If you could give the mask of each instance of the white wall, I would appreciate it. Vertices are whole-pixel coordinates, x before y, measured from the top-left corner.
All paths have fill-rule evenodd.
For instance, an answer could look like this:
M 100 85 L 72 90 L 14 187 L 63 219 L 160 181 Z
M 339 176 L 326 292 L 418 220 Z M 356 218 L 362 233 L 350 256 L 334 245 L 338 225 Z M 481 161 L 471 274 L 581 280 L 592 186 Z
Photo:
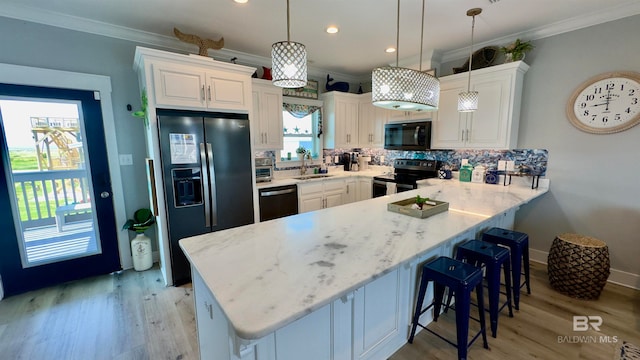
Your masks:
M 516 229 L 530 234 L 530 246 L 544 262 L 555 235 L 565 232 L 574 232 L 598 238 L 608 243 L 613 272 L 610 280 L 621 281 L 640 288 L 640 125 L 618 134 L 596 135 L 583 132 L 571 125 L 565 114 L 565 107 L 570 96 L 577 86 L 592 76 L 609 71 L 623 70 L 640 72 L 640 15 L 615 21 L 535 41 L 535 49 L 527 55 L 525 60 L 531 67 L 525 76 L 518 144 L 519 148 L 544 148 L 549 150 L 548 175 L 551 180 L 551 192 L 519 210 L 516 220 Z M 443 64 L 443 72 L 459 64 Z

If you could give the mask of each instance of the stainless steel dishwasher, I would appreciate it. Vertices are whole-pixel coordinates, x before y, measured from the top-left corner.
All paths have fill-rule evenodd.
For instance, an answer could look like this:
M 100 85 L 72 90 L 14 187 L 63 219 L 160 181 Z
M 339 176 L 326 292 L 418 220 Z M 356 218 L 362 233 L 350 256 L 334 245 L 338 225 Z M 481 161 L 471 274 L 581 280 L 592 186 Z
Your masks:
M 297 187 L 295 184 L 285 186 L 271 187 L 259 190 L 260 221 L 265 221 L 282 217 L 298 214 L 298 206 Z

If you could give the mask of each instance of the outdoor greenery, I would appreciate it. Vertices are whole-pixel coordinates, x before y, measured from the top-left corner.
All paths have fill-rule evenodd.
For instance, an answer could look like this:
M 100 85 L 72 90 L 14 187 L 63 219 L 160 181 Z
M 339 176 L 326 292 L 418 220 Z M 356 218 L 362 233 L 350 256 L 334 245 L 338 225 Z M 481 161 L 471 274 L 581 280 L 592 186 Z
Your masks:
M 41 181 L 33 183 L 29 182 L 15 184 L 15 192 L 17 200 L 17 205 L 21 221 L 29 221 L 28 213 L 31 215 L 31 220 L 51 218 L 55 216 L 55 211 L 58 206 L 74 202 L 73 198 L 69 198 L 66 202 L 63 196 L 58 196 L 58 205 L 55 201 L 53 195 L 57 188 L 63 187 L 62 179 Z M 35 150 L 29 149 L 11 149 L 9 153 L 10 157 L 11 168 L 13 172 L 22 171 L 38 171 L 38 165 L 37 156 Z M 77 179 L 73 180 L 67 179 L 63 181 L 75 181 L 78 188 Z M 46 202 L 45 194 L 50 199 Z M 67 184 L 68 190 L 71 184 Z M 38 217 L 38 209 L 41 213 Z M 68 197 L 73 195 L 69 192 Z
M 36 152 L 33 150 L 17 150 L 13 149 L 9 152 L 10 158 L 11 167 L 13 171 L 30 170 L 38 170 L 38 164 Z

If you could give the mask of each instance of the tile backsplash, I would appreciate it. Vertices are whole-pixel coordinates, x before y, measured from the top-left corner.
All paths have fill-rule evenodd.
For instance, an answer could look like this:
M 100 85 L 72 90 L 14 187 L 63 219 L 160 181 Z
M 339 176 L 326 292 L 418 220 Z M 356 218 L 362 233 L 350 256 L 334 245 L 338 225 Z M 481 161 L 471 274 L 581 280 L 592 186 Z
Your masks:
M 516 168 L 520 166 L 524 166 L 532 172 L 537 173 L 544 176 L 546 172 L 548 159 L 548 151 L 545 149 L 524 149 L 502 150 L 472 149 L 440 150 L 418 151 L 404 151 L 386 150 L 378 148 L 358 148 L 356 149 L 325 149 L 322 157 L 339 155 L 348 151 L 355 151 L 367 156 L 371 156 L 371 165 L 393 166 L 394 160 L 399 158 L 439 160 L 454 170 L 459 169 L 462 159 L 467 159 L 470 164 L 474 166 L 479 165 L 485 166 L 488 170 L 497 169 L 498 160 L 515 161 Z M 269 157 L 273 158 L 275 163 L 275 151 L 265 151 L 263 152 L 256 152 L 256 157 Z M 276 168 L 275 171 L 284 170 L 290 170 L 293 168 Z

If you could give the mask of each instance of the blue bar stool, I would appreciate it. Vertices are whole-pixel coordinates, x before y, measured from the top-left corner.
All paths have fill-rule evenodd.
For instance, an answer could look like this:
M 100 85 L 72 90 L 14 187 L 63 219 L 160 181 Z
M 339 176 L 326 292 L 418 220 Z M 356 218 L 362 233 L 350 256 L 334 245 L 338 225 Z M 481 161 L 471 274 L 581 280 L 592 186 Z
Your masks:
M 488 347 L 485 322 L 482 278 L 483 278 L 481 269 L 454 259 L 441 256 L 423 266 L 422 276 L 415 311 L 413 317 L 411 333 L 408 342 L 412 343 L 418 325 L 457 348 L 459 360 L 463 360 L 467 358 L 468 347 L 472 345 L 479 335 L 482 335 L 484 349 Z M 419 323 L 419 316 L 433 307 L 433 320 L 437 321 L 443 301 L 444 294 L 446 286 L 454 293 L 457 306 L 455 310 L 457 340 L 457 344 L 452 342 Z M 468 340 L 471 294 L 475 287 L 479 312 L 480 331 L 474 336 L 470 342 Z M 427 308 L 422 309 L 424 298 L 429 281 L 434 281 L 434 301 Z
M 495 339 L 497 335 L 498 319 L 499 312 L 507 305 L 509 312 L 509 317 L 513 317 L 513 313 L 512 309 L 510 253 L 508 249 L 487 242 L 475 240 L 471 240 L 459 246 L 456 255 L 456 259 L 478 267 L 484 266 L 486 269 L 486 273 L 489 295 L 489 310 L 492 335 Z M 506 302 L 500 305 L 500 271 L 502 266 L 504 272 L 506 287 Z M 451 300 L 451 293 L 447 300 L 447 308 Z
M 527 293 L 531 295 L 530 282 L 529 251 L 527 234 L 497 227 L 493 227 L 487 231 L 482 236 L 482 240 L 496 244 L 503 245 L 509 247 L 511 254 L 512 283 L 514 305 L 516 310 L 519 310 L 520 288 L 526 284 Z M 524 270 L 525 282 L 521 285 L 522 266 L 524 265 Z

